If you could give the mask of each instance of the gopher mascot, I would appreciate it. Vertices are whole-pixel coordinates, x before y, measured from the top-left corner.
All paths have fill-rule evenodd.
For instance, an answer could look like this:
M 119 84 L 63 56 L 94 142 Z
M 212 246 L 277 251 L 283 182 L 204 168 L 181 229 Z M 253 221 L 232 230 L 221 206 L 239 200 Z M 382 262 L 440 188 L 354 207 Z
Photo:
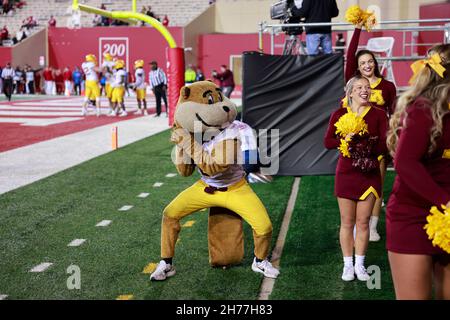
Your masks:
M 236 107 L 221 91 L 215 84 L 209 81 L 201 81 L 182 88 L 175 115 L 175 123 L 170 140 L 176 144 L 176 167 L 181 176 L 190 176 L 196 167 L 201 175 L 201 179 L 178 195 L 164 210 L 162 219 L 161 238 L 161 260 L 151 276 L 151 280 L 160 281 L 172 276 L 176 273 L 173 261 L 176 243 L 180 229 L 180 220 L 192 213 L 205 208 L 217 208 L 211 212 L 209 219 L 209 241 L 210 263 L 214 265 L 225 265 L 241 261 L 243 254 L 242 223 L 240 218 L 244 219 L 253 228 L 254 246 L 254 256 L 252 270 L 271 278 L 276 278 L 280 272 L 267 260 L 270 248 L 272 233 L 272 224 L 263 204 L 247 183 L 240 156 L 243 131 L 251 128 L 244 123 L 235 120 L 237 113 Z

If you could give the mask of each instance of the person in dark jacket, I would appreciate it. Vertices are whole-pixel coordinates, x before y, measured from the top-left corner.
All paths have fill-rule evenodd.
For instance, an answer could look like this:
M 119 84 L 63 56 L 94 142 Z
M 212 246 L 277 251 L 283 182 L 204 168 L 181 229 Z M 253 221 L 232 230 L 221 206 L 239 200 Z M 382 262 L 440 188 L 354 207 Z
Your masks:
M 329 23 L 333 17 L 338 17 L 339 11 L 335 0 L 304 0 L 300 9 L 293 7 L 292 12 L 293 16 L 298 16 L 305 19 L 305 23 Z M 313 27 L 305 27 L 307 50 L 309 55 L 315 55 L 320 54 L 319 47 L 321 47 L 323 53 L 328 54 L 332 53 L 331 26 L 317 26 Z
M 212 74 L 214 78 L 219 80 L 220 82 L 220 87 L 224 95 L 228 98 L 230 98 L 231 94 L 235 87 L 234 78 L 232 71 L 228 69 L 226 65 L 222 65 L 220 69 L 221 72 L 219 73 L 218 74 L 216 70 L 213 70 Z

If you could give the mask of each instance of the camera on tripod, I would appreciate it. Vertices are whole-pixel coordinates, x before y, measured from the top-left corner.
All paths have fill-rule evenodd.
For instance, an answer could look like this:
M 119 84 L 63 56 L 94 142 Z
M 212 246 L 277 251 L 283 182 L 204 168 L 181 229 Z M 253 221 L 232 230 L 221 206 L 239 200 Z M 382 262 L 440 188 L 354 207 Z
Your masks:
M 270 11 L 271 19 L 276 20 L 282 20 L 282 24 L 300 23 L 301 18 L 299 16 L 295 16 L 292 11 L 295 6 L 295 0 L 284 0 L 278 2 L 271 6 Z M 282 31 L 289 35 L 299 35 L 303 33 L 303 27 L 297 26 L 299 27 L 282 27 Z

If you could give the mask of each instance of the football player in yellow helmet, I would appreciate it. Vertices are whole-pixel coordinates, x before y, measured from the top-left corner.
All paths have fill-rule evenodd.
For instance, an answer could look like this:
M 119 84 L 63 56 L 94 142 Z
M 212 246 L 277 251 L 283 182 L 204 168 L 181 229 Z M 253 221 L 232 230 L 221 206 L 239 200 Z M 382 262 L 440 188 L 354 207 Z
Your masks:
M 136 60 L 134 64 L 135 68 L 135 82 L 133 85 L 134 90 L 135 88 L 137 102 L 139 111 L 138 109 L 135 113 L 138 114 L 143 114 L 148 115 L 146 97 L 145 71 L 144 70 L 144 61 L 140 59 L 141 60 Z M 143 104 L 143 108 L 142 110 L 142 106 Z
M 115 63 L 115 59 L 112 55 L 108 53 L 104 53 L 103 56 L 104 60 L 102 64 L 102 71 L 103 75 L 105 78 L 105 94 L 109 101 L 110 111 L 110 113 L 113 113 L 112 92 L 112 89 L 111 84 L 113 80 L 113 75 L 115 71 L 114 67 Z
M 100 114 L 100 89 L 98 79 L 99 81 L 97 72 L 99 71 L 97 67 L 97 61 L 96 56 L 92 54 L 88 54 L 85 58 L 85 62 L 81 65 L 86 78 L 85 87 L 85 98 L 83 104 L 82 110 L 82 114 L 84 117 L 87 113 L 87 107 L 90 100 L 94 100 L 96 105 L 96 113 L 98 117 Z
M 127 75 L 125 69 L 124 71 L 125 66 L 125 62 L 119 58 L 116 62 L 114 67 L 116 70 L 113 81 L 111 84 L 112 88 L 112 99 L 111 99 L 113 106 L 113 110 L 110 116 L 116 116 L 120 110 L 119 105 L 123 111 L 119 115 L 123 117 L 128 115 L 127 114 L 124 103 L 125 87 L 126 79 L 125 79 Z

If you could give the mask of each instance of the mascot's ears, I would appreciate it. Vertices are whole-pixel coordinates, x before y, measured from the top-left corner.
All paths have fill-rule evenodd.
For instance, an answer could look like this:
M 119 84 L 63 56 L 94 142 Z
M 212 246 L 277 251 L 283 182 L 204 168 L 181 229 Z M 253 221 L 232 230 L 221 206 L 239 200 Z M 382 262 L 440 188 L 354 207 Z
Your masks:
M 185 86 L 183 86 L 180 91 L 181 96 L 185 99 L 188 99 L 190 95 L 191 90 L 190 89 L 189 87 Z

